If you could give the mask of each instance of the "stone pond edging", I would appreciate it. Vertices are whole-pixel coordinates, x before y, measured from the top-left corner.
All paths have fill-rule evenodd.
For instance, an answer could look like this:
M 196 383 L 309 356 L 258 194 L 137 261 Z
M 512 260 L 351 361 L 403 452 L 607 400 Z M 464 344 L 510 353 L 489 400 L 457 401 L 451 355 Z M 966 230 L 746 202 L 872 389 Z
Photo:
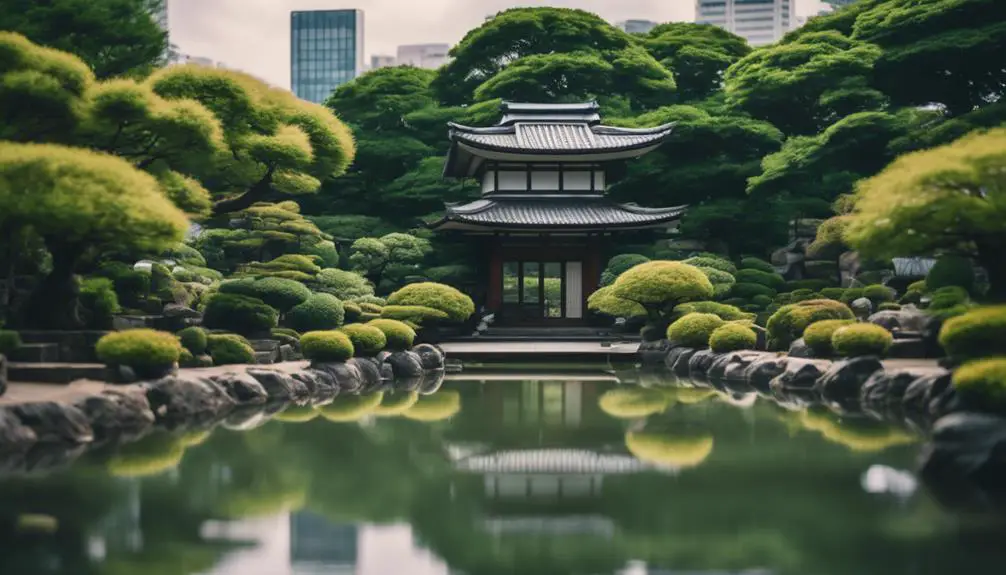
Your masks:
M 421 344 L 408 351 L 384 352 L 373 358 L 354 358 L 342 363 L 291 363 L 268 366 L 240 365 L 206 369 L 184 369 L 161 379 L 113 387 L 68 402 L 42 401 L 0 406 L 0 474 L 55 466 L 70 461 L 90 447 L 115 441 L 133 441 L 157 428 L 170 430 L 208 427 L 223 420 L 227 426 L 238 427 L 261 416 L 263 412 L 276 413 L 290 405 L 324 405 L 342 393 L 371 393 L 391 390 L 431 394 L 438 390 L 444 381 L 445 353 L 436 345 Z
M 720 353 L 679 346 L 665 340 L 640 344 L 639 355 L 644 368 L 667 370 L 675 376 L 699 386 L 708 386 L 727 393 L 758 393 L 784 406 L 824 405 L 837 414 L 864 414 L 875 419 L 904 422 L 931 438 L 922 455 L 923 473 L 976 481 L 1006 490 L 1006 418 L 1003 414 L 985 413 L 981 406 L 970 404 L 952 385 L 952 371 L 942 367 L 886 368 L 878 357 L 861 357 L 839 360 L 799 358 L 782 353 L 749 350 Z

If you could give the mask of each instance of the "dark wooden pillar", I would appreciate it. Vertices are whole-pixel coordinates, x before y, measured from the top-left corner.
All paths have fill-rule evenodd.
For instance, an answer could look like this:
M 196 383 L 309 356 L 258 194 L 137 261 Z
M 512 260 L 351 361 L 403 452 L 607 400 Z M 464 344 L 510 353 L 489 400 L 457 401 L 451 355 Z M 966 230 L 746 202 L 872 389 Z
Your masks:
M 599 238 L 592 236 L 587 239 L 587 247 L 583 267 L 583 296 L 585 300 L 598 289 L 602 270 L 601 253 Z
M 488 243 L 487 249 L 489 261 L 488 272 L 487 300 L 486 303 L 488 309 L 498 311 L 502 307 L 503 262 L 501 248 L 497 239 L 491 239 Z

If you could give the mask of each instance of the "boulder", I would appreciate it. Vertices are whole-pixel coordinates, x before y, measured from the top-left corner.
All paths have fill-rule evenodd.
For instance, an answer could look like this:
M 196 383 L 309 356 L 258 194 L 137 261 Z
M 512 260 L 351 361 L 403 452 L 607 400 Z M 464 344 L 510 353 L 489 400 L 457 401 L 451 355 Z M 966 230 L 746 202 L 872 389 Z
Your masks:
M 815 385 L 815 389 L 825 400 L 842 403 L 846 403 L 859 398 L 863 384 L 876 372 L 884 368 L 881 362 L 877 357 L 868 356 L 848 359 L 833 363 L 830 367 L 818 380 Z
M 933 427 L 931 444 L 923 451 L 922 473 L 930 481 L 958 481 L 963 479 L 975 484 L 997 490 L 1001 493 L 1006 485 L 1006 418 L 987 414 L 971 412 L 959 412 L 940 418 Z
M 872 301 L 864 297 L 853 300 L 850 304 L 850 308 L 858 319 L 866 319 L 871 315 L 873 307 Z
M 431 344 L 425 343 L 414 347 L 412 351 L 419 355 L 423 368 L 428 370 L 437 369 L 443 369 L 445 362 L 445 355 L 441 349 Z
M 703 349 L 694 353 L 689 360 L 688 365 L 688 375 L 694 379 L 701 380 L 707 379 L 707 373 L 718 356 L 709 349 Z
M 294 380 L 304 385 L 307 390 L 309 395 L 313 397 L 317 396 L 320 391 L 333 387 L 328 385 L 320 380 L 317 372 L 313 370 L 305 369 L 303 370 L 297 370 L 289 373 L 289 376 Z
M 19 418 L 7 408 L 0 408 L 0 453 L 24 452 L 37 442 L 38 438 L 34 430 L 23 424 Z
M 269 339 L 256 339 L 254 340 L 249 340 L 255 353 L 255 358 L 256 364 L 265 365 L 277 363 L 281 359 L 280 344 L 279 340 Z
M 302 372 L 298 372 L 293 376 L 307 377 L 309 373 L 314 382 L 314 389 L 313 393 L 316 399 L 329 399 L 338 394 L 339 390 L 337 382 L 331 374 L 327 372 L 311 368 L 307 368 Z M 310 385 L 305 381 L 305 383 L 310 389 Z
M 881 326 L 893 333 L 903 332 L 922 333 L 931 319 L 931 317 L 912 305 L 905 305 L 899 310 L 885 310 L 879 311 L 869 316 L 868 321 Z
M 134 437 L 140 435 L 154 424 L 155 417 L 142 390 L 135 389 L 125 390 L 106 390 L 100 394 L 86 397 L 75 402 L 74 406 L 84 413 L 92 428 L 97 439 L 102 440 L 114 437 Z
M 829 362 L 817 360 L 808 360 L 796 358 L 788 358 L 785 364 L 785 369 L 777 376 L 770 381 L 769 388 L 776 393 L 787 393 L 795 391 L 809 391 L 814 389 L 816 381 L 820 378 L 828 367 Z
M 268 395 L 269 401 L 302 401 L 308 399 L 311 395 L 306 385 L 284 372 L 274 370 L 254 368 L 249 368 L 246 373 L 259 382 L 263 387 Z
M 672 343 L 665 339 L 653 341 L 645 341 L 640 343 L 638 351 L 642 365 L 658 365 L 663 363 L 669 351 L 674 347 Z
M 22 425 L 31 429 L 34 433 L 38 442 L 47 443 L 82 444 L 93 442 L 94 432 L 85 414 L 72 405 L 54 402 L 50 401 L 12 405 L 7 407 L 8 411 L 18 419 Z
M 4 395 L 7 389 L 7 377 L 8 373 L 7 362 L 7 357 L 0 353 L 0 396 Z
M 952 382 L 952 372 L 948 370 L 939 370 L 941 371 L 926 374 L 920 377 L 910 384 L 905 391 L 902 398 L 902 405 L 905 411 L 929 415 L 929 406 L 934 397 L 942 393 Z
M 393 353 L 387 357 L 386 361 L 392 368 L 395 380 L 402 379 L 415 378 L 423 376 L 423 368 L 422 361 L 419 355 L 410 351 L 402 351 Z
M 881 413 L 888 409 L 895 407 L 899 408 L 903 405 L 904 397 L 909 387 L 916 381 L 922 377 L 919 373 L 910 370 L 902 369 L 900 370 L 880 370 L 869 377 L 860 390 L 860 399 L 863 404 Z
M 859 273 L 861 266 L 861 259 L 858 252 L 850 251 L 840 255 L 838 261 L 838 267 L 842 287 L 850 287 L 856 277 Z
M 362 376 L 356 366 L 341 362 L 332 362 L 330 363 L 320 363 L 313 366 L 316 370 L 324 372 L 331 376 L 335 383 L 339 393 L 358 393 L 363 386 Z
M 260 405 L 266 403 L 269 397 L 264 387 L 254 378 L 243 371 L 214 375 L 208 379 L 219 387 L 238 405 Z
M 158 423 L 167 427 L 189 426 L 217 420 L 227 414 L 236 404 L 235 400 L 222 388 L 208 378 L 195 377 L 183 375 L 175 375 L 145 385 L 147 399 Z
M 771 381 L 783 373 L 786 369 L 788 358 L 775 355 L 776 354 L 763 354 L 755 359 L 744 369 L 743 376 L 749 385 L 755 389 L 763 393 L 769 393 Z
M 808 359 L 814 358 L 814 351 L 808 346 L 803 338 L 799 338 L 792 343 L 788 351 L 789 357 Z
M 382 380 L 380 366 L 375 360 L 368 358 L 355 357 L 347 361 L 348 365 L 355 366 L 360 373 L 363 384 L 362 393 L 371 393 L 377 391 L 382 385 Z
M 734 378 L 741 379 L 744 369 L 760 356 L 760 352 L 744 350 L 722 354 L 716 357 L 707 373 L 707 377 L 711 380 L 722 381 L 727 379 L 728 369 Z
M 892 344 L 888 351 L 887 356 L 891 358 L 901 358 L 905 359 L 924 358 L 928 356 L 928 344 L 921 338 L 895 338 Z
M 810 279 L 819 279 L 831 281 L 836 281 L 839 276 L 839 272 L 837 264 L 833 261 L 823 260 L 804 261 L 804 267 L 805 275 Z
M 664 361 L 665 365 L 677 376 L 684 377 L 688 377 L 688 366 L 691 358 L 697 350 L 686 347 L 674 347 L 667 354 Z
M 284 362 L 298 361 L 298 360 L 302 359 L 302 355 L 291 345 L 287 344 L 280 345 L 280 360 Z

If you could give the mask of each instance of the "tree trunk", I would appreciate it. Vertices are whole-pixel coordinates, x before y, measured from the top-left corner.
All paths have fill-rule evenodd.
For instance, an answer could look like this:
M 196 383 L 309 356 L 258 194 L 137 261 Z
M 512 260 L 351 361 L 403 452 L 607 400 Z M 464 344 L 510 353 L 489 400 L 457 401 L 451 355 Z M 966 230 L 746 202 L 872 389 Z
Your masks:
M 218 216 L 243 210 L 258 202 L 266 199 L 271 191 L 271 182 L 274 171 L 271 167 L 260 181 L 253 185 L 244 193 L 233 198 L 217 202 L 213 205 L 212 216 Z
M 52 256 L 52 271 L 39 284 L 30 297 L 23 323 L 28 327 L 43 329 L 61 329 L 68 330 L 81 329 L 84 324 L 80 314 L 79 287 L 74 272 L 78 260 L 83 251 L 79 246 L 48 237 L 44 241 Z

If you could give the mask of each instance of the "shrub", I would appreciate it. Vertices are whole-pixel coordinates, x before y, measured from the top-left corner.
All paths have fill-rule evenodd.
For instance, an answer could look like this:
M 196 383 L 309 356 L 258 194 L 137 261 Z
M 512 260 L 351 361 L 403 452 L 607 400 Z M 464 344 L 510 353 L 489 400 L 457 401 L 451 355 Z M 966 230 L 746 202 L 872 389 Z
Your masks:
M 994 357 L 967 363 L 960 367 L 954 372 L 952 381 L 956 390 L 968 404 L 983 409 L 994 411 L 1006 410 L 1006 357 Z
M 815 322 L 807 326 L 803 334 L 803 338 L 805 342 L 815 353 L 818 357 L 827 357 L 833 355 L 834 351 L 832 347 L 832 337 L 834 332 L 841 327 L 855 323 L 854 320 L 840 319 L 836 320 L 824 320 Z
M 764 260 L 756 257 L 745 257 L 741 259 L 741 264 L 742 272 L 744 269 L 755 270 L 770 274 L 776 274 L 776 271 L 770 262 Z
M 894 301 L 895 297 L 893 290 L 881 284 L 874 284 L 863 289 L 863 296 L 871 300 L 876 305 L 885 302 L 890 302 Z
M 776 290 L 767 286 L 755 283 L 735 283 L 730 293 L 732 297 L 750 299 L 758 295 L 763 295 L 773 297 L 777 294 Z
M 274 277 L 255 278 L 244 278 L 222 282 L 218 288 L 219 293 L 242 295 L 255 298 L 280 311 L 285 312 L 305 301 L 311 296 L 311 291 L 302 283 L 292 280 Z
M 366 357 L 374 356 L 379 352 L 384 349 L 387 343 L 387 339 L 383 332 L 375 326 L 362 324 L 352 324 L 341 327 L 339 331 L 347 335 L 352 343 L 356 355 Z
M 840 300 L 844 294 L 846 290 L 845 288 L 834 287 L 830 287 L 821 289 L 820 292 L 824 298 L 835 300 Z
M 832 348 L 840 355 L 847 357 L 872 356 L 884 356 L 893 342 L 893 335 L 884 328 L 878 325 L 866 323 L 857 323 L 837 328 L 832 335 Z
M 207 339 L 209 353 L 215 365 L 250 364 L 255 363 L 255 352 L 248 340 L 238 334 L 210 334 Z
M 225 330 L 247 335 L 267 332 L 277 325 L 279 315 L 277 311 L 260 300 L 250 297 L 241 295 L 216 293 L 209 300 L 204 310 L 203 325 L 208 328 Z
M 419 325 L 429 321 L 444 320 L 448 318 L 447 313 L 440 310 L 423 306 L 404 306 L 390 305 L 383 308 L 380 312 L 381 318 L 394 319 L 409 322 Z
M 364 323 L 380 318 L 380 315 L 375 313 L 363 312 L 360 316 L 358 321 Z
M 854 301 L 863 297 L 864 297 L 864 288 L 847 288 L 839 299 L 842 303 L 849 304 Z
M 22 343 L 19 333 L 15 331 L 7 330 L 0 330 L 0 355 L 7 355 L 20 347 Z
M 640 330 L 640 337 L 642 341 L 647 342 L 657 341 L 663 339 L 666 335 L 666 326 L 655 325 L 651 324 L 645 324 Z
M 724 353 L 737 350 L 754 349 L 757 342 L 757 334 L 750 328 L 740 324 L 728 323 L 717 328 L 712 332 L 709 338 L 709 344 L 712 350 L 717 353 Z
M 826 289 L 838 289 L 841 294 L 841 288 L 829 288 L 830 283 L 825 280 L 811 279 L 804 279 L 800 280 L 787 281 L 783 289 L 789 291 L 794 291 L 800 289 L 808 289 L 814 292 L 821 292 Z
M 814 242 L 807 246 L 806 253 L 808 259 L 821 260 L 835 260 L 848 248 L 842 236 L 848 225 L 849 216 L 836 216 L 822 222 L 818 227 Z
M 302 334 L 300 341 L 301 350 L 305 358 L 315 362 L 338 362 L 345 361 L 353 357 L 355 351 L 353 343 L 348 335 L 339 331 L 330 330 L 326 331 L 314 331 Z
M 925 286 L 930 292 L 948 286 L 956 286 L 962 288 L 970 293 L 974 290 L 975 278 L 975 272 L 973 264 L 970 259 L 955 255 L 945 255 L 939 258 L 925 279 Z
M 103 270 L 99 270 L 99 274 L 109 277 L 113 282 L 115 291 L 120 300 L 127 305 L 134 306 L 143 298 L 151 293 L 152 278 L 150 272 L 135 270 L 129 267 L 121 271 L 116 268 L 107 268 Z
M 196 367 L 195 358 L 193 354 L 188 348 L 182 347 L 179 356 L 178 362 L 180 366 L 184 368 L 192 367 Z
M 410 349 L 412 347 L 416 334 L 413 328 L 400 321 L 391 319 L 375 319 L 365 324 L 376 328 L 383 332 L 386 338 L 386 345 L 388 349 L 395 351 L 401 351 Z
M 89 327 L 96 329 L 110 329 L 112 325 L 113 315 L 121 311 L 117 295 L 114 289 L 112 281 L 106 278 L 97 277 L 84 279 L 81 283 L 80 290 L 80 302 L 86 314 L 86 322 Z
M 177 334 L 182 346 L 195 355 L 200 355 L 205 353 L 208 345 L 208 340 L 206 331 L 202 328 L 193 326 L 183 329 Z
M 969 299 L 967 291 L 960 287 L 956 286 L 947 286 L 938 289 L 931 293 L 929 307 L 930 309 L 939 310 L 950 308 L 966 303 Z
M 621 274 L 635 266 L 640 264 L 649 262 L 651 259 L 639 254 L 621 254 L 613 257 L 609 260 L 601 276 L 601 281 L 600 286 L 604 287 L 613 283 Z
M 306 301 L 291 309 L 285 316 L 285 324 L 289 327 L 301 332 L 335 329 L 343 324 L 345 315 L 343 304 L 338 298 L 326 293 L 316 293 L 309 297 Z
M 714 297 L 721 298 L 729 294 L 736 280 L 731 274 L 714 268 L 706 267 L 696 267 L 704 274 L 705 274 L 713 286 L 714 292 Z
M 347 301 L 343 302 L 344 310 L 344 321 L 348 323 L 358 321 L 363 311 L 359 304 Z
M 684 346 L 698 348 L 708 347 L 711 333 L 726 322 L 718 316 L 710 313 L 690 313 L 674 322 L 668 327 L 667 336 L 669 340 Z
M 370 295 L 357 297 L 352 298 L 351 302 L 361 305 L 367 303 L 377 305 L 382 307 L 388 304 L 386 299 L 377 296 Z
M 840 319 L 853 320 L 855 316 L 849 307 L 833 300 L 821 299 L 823 300 L 808 300 L 783 306 L 768 319 L 766 326 L 770 340 L 778 347 L 787 347 L 795 340 L 802 336 L 807 326 L 818 321 L 830 319 Z
M 736 298 L 731 298 L 724 300 L 720 303 L 731 306 L 738 307 L 748 304 L 750 302 L 744 298 L 738 298 L 734 297 Z
M 996 356 L 1006 356 L 1006 305 L 977 308 L 947 320 L 942 326 L 939 335 L 939 343 L 950 356 L 962 359 L 969 359 Z
M 723 303 L 706 301 L 702 302 L 692 302 L 678 305 L 674 309 L 674 313 L 675 317 L 681 317 L 693 313 L 714 314 L 726 321 L 749 319 L 753 318 L 752 314 L 746 313 L 737 307 Z
M 883 302 L 878 305 L 878 311 L 898 311 L 902 309 L 902 307 L 900 304 L 892 302 Z
M 777 294 L 773 300 L 773 304 L 778 305 L 784 305 L 794 303 L 794 299 L 791 293 L 784 293 L 782 294 Z
M 297 345 L 301 336 L 296 330 L 286 328 L 278 327 L 271 330 L 271 337 L 281 342 L 281 344 L 293 345 Z
M 928 289 L 926 284 L 926 280 L 918 280 L 908 285 L 907 290 L 909 292 L 927 293 Z
M 319 290 L 336 296 L 343 300 L 351 298 L 373 296 L 374 288 L 366 278 L 355 272 L 332 268 L 322 269 L 315 280 Z
M 149 329 L 136 329 L 107 334 L 98 341 L 95 348 L 98 358 L 107 365 L 126 366 L 140 370 L 147 368 L 162 368 L 176 363 L 179 359 L 182 347 L 177 337 L 170 333 Z
M 380 314 L 384 306 L 370 303 L 360 303 L 359 306 L 362 311 L 368 313 L 375 313 Z
M 720 270 L 733 275 L 737 274 L 737 269 L 735 265 L 729 261 L 720 257 L 706 256 L 700 256 L 687 259 L 681 262 L 688 265 L 698 267 L 708 267 Z
M 408 285 L 395 292 L 388 297 L 388 304 L 402 306 L 422 306 L 439 310 L 447 314 L 447 320 L 455 322 L 463 322 L 476 312 L 471 298 L 450 286 L 429 282 L 422 282 Z
M 815 293 L 808 289 L 799 289 L 790 293 L 789 302 L 787 303 L 794 303 L 808 300 L 815 299 Z

